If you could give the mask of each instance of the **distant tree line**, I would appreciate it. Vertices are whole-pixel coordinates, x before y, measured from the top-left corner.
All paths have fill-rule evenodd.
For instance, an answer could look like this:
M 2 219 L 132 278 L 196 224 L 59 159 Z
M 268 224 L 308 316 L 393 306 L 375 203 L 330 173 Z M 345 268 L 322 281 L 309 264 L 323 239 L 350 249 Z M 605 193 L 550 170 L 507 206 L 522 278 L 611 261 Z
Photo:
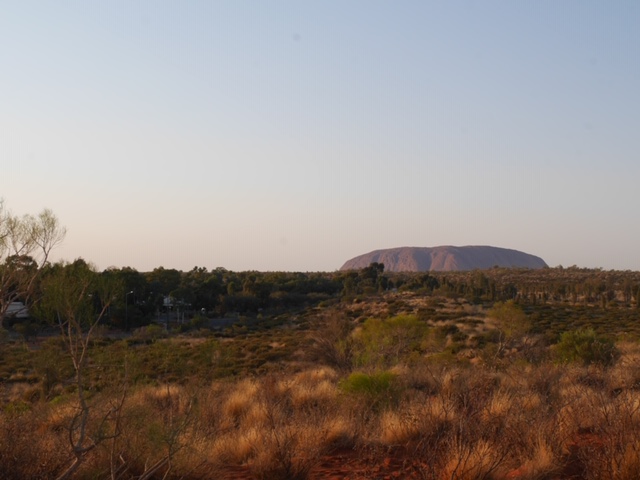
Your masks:
M 474 304 L 514 300 L 523 305 L 531 305 L 562 302 L 574 305 L 593 305 L 604 309 L 617 308 L 640 308 L 640 272 L 558 267 L 539 269 L 495 268 L 462 272 L 422 272 L 408 273 L 386 272 L 383 264 L 375 262 L 359 270 L 327 272 L 263 272 L 253 271 L 235 272 L 219 267 L 212 270 L 197 266 L 187 272 L 159 267 L 149 272 L 140 272 L 131 267 L 111 268 L 99 272 L 83 259 L 52 264 L 49 260 L 51 250 L 64 239 L 65 230 L 51 211 L 45 209 L 38 215 L 15 216 L 0 203 L 0 328 L 14 320 L 6 314 L 11 304 L 22 301 L 35 315 L 39 314 L 38 304 L 53 287 L 53 279 L 65 277 L 69 271 L 85 271 L 96 277 L 89 284 L 108 283 L 112 291 L 108 307 L 104 313 L 104 321 L 117 328 L 129 328 L 145 325 L 170 312 L 191 316 L 199 313 L 206 317 L 249 316 L 309 307 L 325 302 L 353 301 L 359 297 L 406 291 L 457 298 L 464 297 Z M 97 311 L 104 307 L 95 291 L 92 298 Z
M 200 312 L 209 317 L 223 317 L 236 314 L 249 316 L 267 312 L 272 313 L 316 305 L 322 302 L 349 301 L 361 297 L 392 291 L 467 298 L 471 303 L 492 303 L 498 301 L 516 300 L 521 304 L 538 304 L 564 302 L 571 304 L 592 304 L 603 308 L 638 307 L 640 291 L 640 272 L 604 271 L 596 269 L 552 268 L 539 270 L 498 268 L 465 272 L 429 272 L 405 273 L 385 272 L 383 264 L 375 263 L 360 270 L 328 272 L 264 272 L 252 271 L 236 272 L 221 268 L 210 270 L 197 266 L 187 272 L 159 267 L 150 272 L 140 272 L 130 267 L 111 268 L 95 273 L 119 286 L 105 318 L 113 326 L 119 328 L 140 326 L 152 322 L 159 313 L 169 310 L 180 310 L 190 317 Z M 33 304 L 43 294 L 41 281 L 55 270 L 77 268 L 79 264 L 87 264 L 82 258 L 72 263 L 45 264 L 30 289 L 29 296 L 14 298 Z M 14 257 L 8 257 L 1 268 L 24 269 L 27 273 L 37 268 L 32 260 L 23 256 L 18 263 Z

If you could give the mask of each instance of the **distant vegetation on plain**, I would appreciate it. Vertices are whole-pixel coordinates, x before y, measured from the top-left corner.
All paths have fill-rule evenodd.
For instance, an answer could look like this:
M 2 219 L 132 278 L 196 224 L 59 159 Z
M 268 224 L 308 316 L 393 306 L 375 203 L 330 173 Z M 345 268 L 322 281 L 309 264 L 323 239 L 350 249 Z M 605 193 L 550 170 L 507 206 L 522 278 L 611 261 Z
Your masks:
M 30 319 L 4 318 L 0 338 L 0 478 L 218 479 L 397 478 L 438 479 L 640 479 L 640 273 L 576 268 L 511 269 L 503 268 L 447 273 L 389 273 L 377 262 L 359 270 L 322 273 L 246 272 L 199 268 L 184 272 L 160 267 L 148 273 L 126 268 L 98 271 L 87 261 L 48 263 L 37 246 L 22 256 L 5 247 L 0 268 L 3 304 L 20 300 L 29 307 Z M 51 231 L 60 233 L 53 216 L 45 216 Z

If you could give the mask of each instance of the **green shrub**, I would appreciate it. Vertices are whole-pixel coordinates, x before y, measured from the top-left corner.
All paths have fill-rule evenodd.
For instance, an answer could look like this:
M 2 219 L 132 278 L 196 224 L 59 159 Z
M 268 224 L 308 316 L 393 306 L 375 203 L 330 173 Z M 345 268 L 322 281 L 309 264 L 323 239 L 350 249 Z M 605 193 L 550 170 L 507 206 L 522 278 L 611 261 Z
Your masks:
M 616 346 L 614 341 L 605 337 L 599 335 L 591 328 L 564 332 L 554 350 L 558 360 L 562 362 L 580 362 L 586 365 L 597 364 L 605 366 L 612 365 L 619 358 L 620 353 Z
M 150 341 L 154 341 L 158 339 L 167 337 L 168 335 L 164 327 L 160 325 L 156 324 L 152 324 L 144 327 L 140 327 L 133 332 L 133 337 L 135 340 Z
M 31 355 L 31 365 L 34 372 L 40 379 L 43 398 L 47 398 L 54 393 L 56 386 L 61 385 L 73 378 L 74 372 L 73 365 L 61 338 L 57 337 L 53 337 L 42 342 L 39 349 L 34 350 Z
M 487 312 L 487 316 L 495 320 L 497 328 L 501 331 L 503 336 L 507 339 L 516 338 L 520 337 L 527 333 L 531 328 L 531 324 L 525 313 L 520 306 L 513 301 L 498 302 Z
M 9 402 L 2 407 L 2 412 L 6 415 L 10 417 L 17 416 L 30 411 L 31 407 L 30 403 L 26 402 L 23 400 L 17 400 Z
M 200 314 L 197 314 L 189 321 L 188 326 L 192 329 L 201 329 L 205 328 L 208 324 L 209 323 L 209 319 L 205 316 Z
M 25 321 L 27 322 L 17 323 L 13 326 L 14 331 L 21 335 L 25 341 L 27 341 L 37 336 L 38 330 L 37 326 L 33 322 Z
M 369 406 L 376 408 L 382 406 L 388 406 L 397 402 L 399 394 L 399 389 L 396 375 L 388 371 L 383 371 L 375 373 L 369 374 L 359 372 L 355 372 L 350 375 L 339 383 L 339 388 L 342 392 L 365 399 Z
M 356 363 L 361 366 L 370 366 L 384 368 L 397 364 L 410 357 L 412 352 L 425 350 L 425 343 L 429 329 L 425 322 L 418 320 L 414 315 L 401 315 L 384 320 L 372 318 L 366 320 L 359 331 L 354 334 L 356 359 Z
M 446 339 L 450 335 L 454 335 L 460 332 L 459 326 L 458 328 L 456 324 L 448 323 L 447 324 L 441 325 L 435 328 L 435 333 L 438 338 L 442 339 Z
M 478 348 L 483 348 L 490 344 L 496 344 L 500 343 L 501 338 L 501 334 L 499 330 L 493 329 L 483 332 L 479 333 L 474 336 L 472 340 L 473 345 Z

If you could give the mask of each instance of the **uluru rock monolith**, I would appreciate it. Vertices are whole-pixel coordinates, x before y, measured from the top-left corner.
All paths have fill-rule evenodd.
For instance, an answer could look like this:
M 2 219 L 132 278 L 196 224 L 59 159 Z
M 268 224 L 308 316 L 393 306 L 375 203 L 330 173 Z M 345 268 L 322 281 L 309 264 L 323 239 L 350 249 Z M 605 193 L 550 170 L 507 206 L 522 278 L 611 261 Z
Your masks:
M 465 271 L 477 269 L 486 269 L 494 267 L 526 268 L 537 269 L 547 267 L 545 261 L 540 257 L 516 250 L 490 246 L 439 246 L 435 247 L 403 247 L 377 250 L 349 259 L 339 270 L 352 270 L 364 268 L 375 262 L 384 264 L 385 271 L 398 272 L 444 271 Z

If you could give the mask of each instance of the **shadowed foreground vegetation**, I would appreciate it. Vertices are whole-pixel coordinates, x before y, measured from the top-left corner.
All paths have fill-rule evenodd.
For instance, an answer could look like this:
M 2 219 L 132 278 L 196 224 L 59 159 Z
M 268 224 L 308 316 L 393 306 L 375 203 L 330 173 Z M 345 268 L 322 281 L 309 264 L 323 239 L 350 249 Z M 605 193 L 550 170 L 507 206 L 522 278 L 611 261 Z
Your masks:
M 222 478 L 289 479 L 324 478 L 509 479 L 640 479 L 640 346 L 639 342 L 638 273 L 556 268 L 537 271 L 494 270 L 447 274 L 386 274 L 376 265 L 361 271 L 326 274 L 247 274 L 241 291 L 228 271 L 229 282 L 214 283 L 204 271 L 184 273 L 177 281 L 196 273 L 216 287 L 216 301 L 202 312 L 196 303 L 183 321 L 154 324 L 144 320 L 145 304 L 131 304 L 132 330 L 124 333 L 117 296 L 110 304 L 104 292 L 68 315 L 91 319 L 88 324 L 78 320 L 78 333 L 53 328 L 46 312 L 60 312 L 61 305 L 41 300 L 41 319 L 15 323 L 0 344 L 0 478 L 158 479 L 163 478 L 213 479 Z M 81 364 L 71 348 L 70 339 L 87 348 Z M 226 297 L 243 298 L 240 313 Z M 203 293 L 207 288 L 196 282 L 191 287 Z M 217 318 L 232 318 L 230 323 L 216 323 Z M 148 320 L 160 315 L 152 310 Z

